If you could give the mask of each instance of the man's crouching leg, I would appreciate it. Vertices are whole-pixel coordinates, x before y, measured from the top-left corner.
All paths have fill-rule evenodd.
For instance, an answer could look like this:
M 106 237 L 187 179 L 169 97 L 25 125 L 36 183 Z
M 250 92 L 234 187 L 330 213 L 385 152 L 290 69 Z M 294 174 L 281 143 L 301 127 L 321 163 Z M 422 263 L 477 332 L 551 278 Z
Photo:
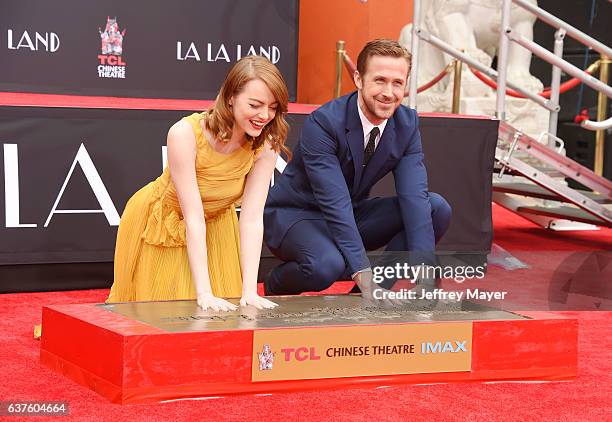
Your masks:
M 346 265 L 343 257 L 335 245 L 324 221 L 320 220 L 304 220 L 295 224 L 287 233 L 279 249 L 270 249 L 276 256 L 285 262 L 272 270 L 265 278 L 266 295 L 294 295 L 309 291 L 321 291 L 328 288 L 346 272 Z

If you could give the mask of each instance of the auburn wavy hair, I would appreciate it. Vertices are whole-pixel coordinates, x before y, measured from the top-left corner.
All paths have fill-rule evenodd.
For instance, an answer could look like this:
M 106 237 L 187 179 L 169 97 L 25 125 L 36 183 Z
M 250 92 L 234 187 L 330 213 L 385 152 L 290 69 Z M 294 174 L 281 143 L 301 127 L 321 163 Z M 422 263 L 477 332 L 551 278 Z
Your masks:
M 241 59 L 231 68 L 223 84 L 212 108 L 208 110 L 205 117 L 208 129 L 218 139 L 230 139 L 234 122 L 233 113 L 229 102 L 232 97 L 240 93 L 248 82 L 255 79 L 260 79 L 265 83 L 272 93 L 277 103 L 277 110 L 275 116 L 263 129 L 260 135 L 255 137 L 246 134 L 247 139 L 251 144 L 253 150 L 259 148 L 268 139 L 274 151 L 278 153 L 282 151 L 290 157 L 290 152 L 285 145 L 289 127 L 285 119 L 288 109 L 288 92 L 285 81 L 277 67 L 264 57 L 258 56 L 246 56 Z

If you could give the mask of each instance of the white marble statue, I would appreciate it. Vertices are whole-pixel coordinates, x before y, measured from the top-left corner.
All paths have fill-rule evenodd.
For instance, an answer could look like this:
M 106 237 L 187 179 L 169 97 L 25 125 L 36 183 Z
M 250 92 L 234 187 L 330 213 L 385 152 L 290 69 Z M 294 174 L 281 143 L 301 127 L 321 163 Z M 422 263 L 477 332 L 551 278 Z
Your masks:
M 421 28 L 467 54 L 487 66 L 491 64 L 499 43 L 501 20 L 501 0 L 422 0 L 422 17 Z M 495 115 L 495 91 L 476 78 L 464 64 L 462 74 L 460 113 L 464 114 L 481 115 Z M 548 129 L 549 112 L 532 101 L 506 96 L 507 117 L 510 123 L 536 138 Z M 531 92 L 540 92 L 543 87 L 542 82 L 529 73 L 531 52 L 510 41 L 507 74 L 508 80 Z M 451 112 L 453 82 L 452 73 L 436 85 L 418 95 L 417 102 L 419 111 L 441 112 Z M 421 41 L 420 46 L 418 73 L 418 85 L 420 86 L 432 80 L 453 58 L 425 41 Z M 529 39 L 533 39 L 533 26 L 536 16 L 513 4 L 511 12 L 511 28 Z M 399 42 L 410 50 L 412 24 L 408 24 L 401 30 Z M 536 5 L 537 0 L 530 0 Z

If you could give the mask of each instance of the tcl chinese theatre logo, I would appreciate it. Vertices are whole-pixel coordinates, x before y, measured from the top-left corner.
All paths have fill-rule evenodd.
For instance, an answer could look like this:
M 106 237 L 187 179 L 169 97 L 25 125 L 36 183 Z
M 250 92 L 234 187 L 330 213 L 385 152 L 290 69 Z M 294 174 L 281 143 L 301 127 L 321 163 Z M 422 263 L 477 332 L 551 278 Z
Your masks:
M 121 32 L 119 29 L 119 25 L 117 21 L 117 17 L 113 18 L 108 17 L 104 31 L 100 28 L 98 28 L 101 40 L 101 54 L 98 55 L 99 63 L 97 68 L 98 72 L 98 77 L 103 78 L 126 79 L 126 69 L 127 65 L 122 57 L 123 49 L 123 42 L 126 31 L 125 27 Z

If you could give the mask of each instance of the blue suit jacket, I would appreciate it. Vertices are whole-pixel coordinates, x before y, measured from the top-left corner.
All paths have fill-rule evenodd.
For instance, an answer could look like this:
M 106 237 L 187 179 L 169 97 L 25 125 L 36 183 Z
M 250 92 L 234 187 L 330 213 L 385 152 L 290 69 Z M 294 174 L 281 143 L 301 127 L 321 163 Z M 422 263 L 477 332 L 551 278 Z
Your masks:
M 357 92 L 324 104 L 306 119 L 292 159 L 269 192 L 264 213 L 264 240 L 271 248 L 279 248 L 286 233 L 296 222 L 306 219 L 325 219 L 337 246 L 343 255 L 352 274 L 370 266 L 356 223 L 353 212 L 353 205 L 367 198 L 373 185 L 390 171 L 394 173 L 395 185 L 403 220 L 408 249 L 412 251 L 432 252 L 435 247 L 427 182 L 416 111 L 401 105 L 388 121 L 379 143 L 366 168 L 362 166 L 364 154 L 364 135 L 357 107 Z

